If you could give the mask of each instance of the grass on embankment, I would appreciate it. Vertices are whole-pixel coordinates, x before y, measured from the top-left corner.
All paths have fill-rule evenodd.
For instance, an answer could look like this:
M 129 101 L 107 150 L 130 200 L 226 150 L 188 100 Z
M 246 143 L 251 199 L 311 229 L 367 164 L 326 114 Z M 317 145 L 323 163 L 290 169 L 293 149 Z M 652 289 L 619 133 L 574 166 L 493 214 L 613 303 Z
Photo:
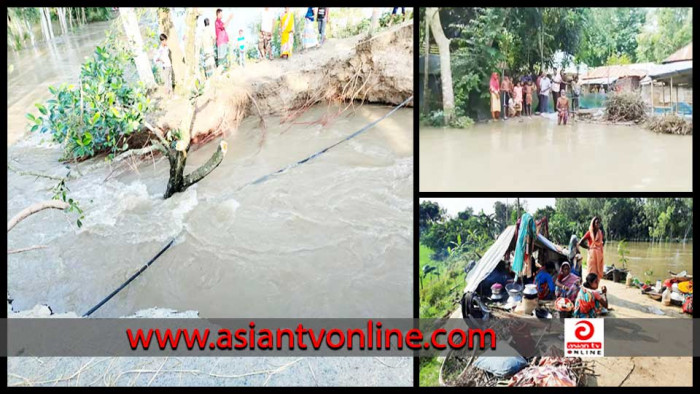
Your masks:
M 457 306 L 456 302 L 462 294 L 465 279 L 464 268 L 466 261 L 449 262 L 432 260 L 433 250 L 421 244 L 419 251 L 419 262 L 422 285 L 420 289 L 420 318 L 442 318 L 451 313 Z M 436 357 L 422 357 L 419 361 L 419 378 L 420 386 L 439 386 L 439 377 L 440 363 Z M 425 265 L 437 266 L 439 271 L 439 276 L 430 274 L 423 278 L 423 269 Z

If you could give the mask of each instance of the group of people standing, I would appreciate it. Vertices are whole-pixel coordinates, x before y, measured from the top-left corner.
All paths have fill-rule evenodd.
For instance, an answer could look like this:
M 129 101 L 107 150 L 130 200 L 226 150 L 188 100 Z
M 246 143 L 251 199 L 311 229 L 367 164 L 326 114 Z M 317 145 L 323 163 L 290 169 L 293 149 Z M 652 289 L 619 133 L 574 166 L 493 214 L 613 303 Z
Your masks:
M 549 97 L 551 93 L 559 124 L 567 124 L 569 112 L 569 101 L 566 92 L 569 86 L 572 93 L 571 110 L 576 111 L 581 90 L 576 76 L 571 82 L 566 82 L 558 70 L 554 68 L 554 77 L 547 73 L 541 72 L 534 81 L 531 76 L 524 76 L 514 82 L 509 76 L 504 75 L 499 84 L 499 73 L 492 73 L 489 85 L 492 117 L 494 121 L 499 119 L 506 120 L 510 117 L 518 117 L 522 115 L 531 117 L 534 94 L 538 96 L 537 106 L 535 110 L 536 114 L 549 112 Z
M 200 57 L 200 64 L 205 77 L 210 78 L 216 69 L 228 70 L 230 53 L 235 53 L 239 67 L 245 67 L 247 42 L 243 29 L 239 29 L 232 52 L 229 47 L 230 43 L 227 29 L 234 15 L 230 15 L 224 20 L 224 10 L 216 9 L 216 18 L 212 27 L 209 18 L 203 18 L 200 29 L 197 34 L 196 45 L 196 52 Z M 330 15 L 328 7 L 309 7 L 305 16 L 304 36 L 303 43 L 305 49 L 325 43 L 326 28 Z M 273 60 L 272 49 L 272 41 L 275 16 L 270 8 L 266 7 L 262 10 L 258 44 L 258 52 L 260 59 L 266 59 Z M 289 7 L 285 7 L 284 12 L 279 18 L 280 50 L 280 58 L 287 59 L 292 55 L 294 44 L 294 14 Z M 167 35 L 163 33 L 159 35 L 160 45 L 154 60 L 156 64 L 161 70 L 168 93 L 172 96 L 172 65 Z M 313 25 L 313 21 L 317 22 L 318 36 Z

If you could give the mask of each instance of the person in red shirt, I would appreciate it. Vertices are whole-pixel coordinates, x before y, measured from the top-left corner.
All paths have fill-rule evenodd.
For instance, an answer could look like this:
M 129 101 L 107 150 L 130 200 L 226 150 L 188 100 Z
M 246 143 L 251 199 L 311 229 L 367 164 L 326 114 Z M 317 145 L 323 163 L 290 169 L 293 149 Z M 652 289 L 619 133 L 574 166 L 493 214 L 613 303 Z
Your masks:
M 217 8 L 216 15 L 215 29 L 216 33 L 217 61 L 217 67 L 223 67 L 224 69 L 228 69 L 228 45 L 229 39 L 226 30 L 226 26 L 230 21 L 233 15 L 229 15 L 229 16 L 225 23 L 222 18 L 223 10 Z

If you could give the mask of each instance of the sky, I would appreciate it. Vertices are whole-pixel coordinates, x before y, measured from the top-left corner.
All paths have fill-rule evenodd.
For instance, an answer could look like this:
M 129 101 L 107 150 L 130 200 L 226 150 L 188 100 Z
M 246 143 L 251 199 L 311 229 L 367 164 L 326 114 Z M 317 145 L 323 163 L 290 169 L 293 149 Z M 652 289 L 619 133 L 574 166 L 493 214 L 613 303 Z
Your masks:
M 420 202 L 427 201 L 437 202 L 441 207 L 446 209 L 448 215 L 455 217 L 458 212 L 464 211 L 465 207 L 472 207 L 475 213 L 479 213 L 482 209 L 486 214 L 490 214 L 494 213 L 494 204 L 497 200 L 506 203 L 511 204 L 515 203 L 516 198 L 428 198 L 419 198 Z M 555 198 L 520 198 L 521 204 L 526 203 L 528 212 L 533 213 L 538 209 L 548 206 L 554 207 L 555 203 Z

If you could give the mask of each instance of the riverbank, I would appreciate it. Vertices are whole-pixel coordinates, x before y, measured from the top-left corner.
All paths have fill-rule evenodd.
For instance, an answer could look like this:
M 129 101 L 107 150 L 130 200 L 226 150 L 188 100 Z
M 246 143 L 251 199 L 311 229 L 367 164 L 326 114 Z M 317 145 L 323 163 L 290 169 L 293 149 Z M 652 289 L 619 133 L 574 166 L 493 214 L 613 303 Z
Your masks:
M 421 192 L 452 191 L 508 191 L 536 190 L 552 192 L 603 191 L 659 191 L 670 192 L 691 190 L 692 181 L 692 136 L 658 134 L 637 126 L 600 125 L 592 126 L 581 121 L 558 127 L 555 118 L 534 116 L 525 118 L 479 124 L 467 129 L 435 128 L 422 127 L 419 134 L 420 164 L 419 175 Z
M 228 72 L 218 73 L 206 83 L 206 88 L 198 100 L 200 107 L 197 111 L 192 128 L 193 144 L 208 141 L 215 136 L 234 130 L 241 120 L 249 116 L 283 116 L 282 122 L 293 122 L 306 110 L 317 103 L 346 102 L 345 108 L 352 109 L 364 102 L 397 105 L 413 95 L 413 24 L 409 21 L 369 38 L 364 34 L 344 39 L 328 40 L 323 46 L 294 53 L 289 60 L 277 59 L 270 61 L 249 62 L 244 68 L 234 65 Z M 164 98 L 162 89 L 152 98 L 160 110 L 148 116 L 156 127 L 166 130 L 178 127 L 186 114 L 190 104 L 187 97 Z

